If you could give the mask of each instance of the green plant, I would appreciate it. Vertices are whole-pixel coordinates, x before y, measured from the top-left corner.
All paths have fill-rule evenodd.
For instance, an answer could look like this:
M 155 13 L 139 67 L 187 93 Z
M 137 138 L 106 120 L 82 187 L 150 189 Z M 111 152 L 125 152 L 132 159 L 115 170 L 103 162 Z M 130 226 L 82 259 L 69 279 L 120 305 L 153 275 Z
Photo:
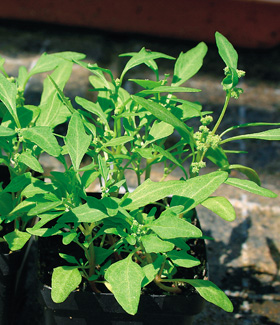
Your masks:
M 69 60 L 93 72 L 89 79 L 97 98 L 96 102 L 79 97 L 75 98 L 75 105 L 65 96 L 61 85 L 52 75 L 45 80 L 54 88 L 59 107 L 46 107 L 46 111 L 50 110 L 53 116 L 59 116 L 61 110 L 68 113 L 57 124 L 69 119 L 66 136 L 54 134 L 63 140 L 62 150 L 53 155 L 64 165 L 65 172 L 51 172 L 51 184 L 34 178 L 20 190 L 19 196 L 22 201 L 15 210 L 9 211 L 8 218 L 12 218 L 18 210 L 23 211 L 30 218 L 37 217 L 39 221 L 32 227 L 27 228 L 27 234 L 42 237 L 61 236 L 63 246 L 76 245 L 82 253 L 79 257 L 61 252 L 60 257 L 65 260 L 65 265 L 54 268 L 52 276 L 52 297 L 55 302 L 62 302 L 85 278 L 93 290 L 98 293 L 104 285 L 112 292 L 125 311 L 131 314 L 136 314 L 142 288 L 147 287 L 152 282 L 164 292 L 179 293 L 190 284 L 207 300 L 230 312 L 233 308 L 231 302 L 218 287 L 209 280 L 176 278 L 178 268 L 192 268 L 201 262 L 189 253 L 188 239 L 202 238 L 202 231 L 192 224 L 193 210 L 199 203 L 229 221 L 235 220 L 234 208 L 226 198 L 212 196 L 215 190 L 223 183 L 264 196 L 275 197 L 273 192 L 261 187 L 257 173 L 249 167 L 230 164 L 227 154 L 238 153 L 222 149 L 225 143 L 239 139 L 280 140 L 280 129 L 272 129 L 261 132 L 228 138 L 223 136 L 235 128 L 272 125 L 274 123 L 252 123 L 232 127 L 219 134 L 217 132 L 231 97 L 238 98 L 242 91 L 237 85 L 244 72 L 237 69 L 238 55 L 226 38 L 217 32 L 216 39 L 219 53 L 226 66 L 222 85 L 226 95 L 225 103 L 219 118 L 211 129 L 212 117 L 203 111 L 200 104 L 180 99 L 173 94 L 187 92 L 198 92 L 200 90 L 181 86 L 200 70 L 208 47 L 202 42 L 186 53 L 181 53 L 175 62 L 173 78 L 167 75 L 161 80 L 156 59 L 176 60 L 168 55 L 143 49 L 136 53 L 126 53 L 122 57 L 130 57 L 119 78 L 115 78 L 110 70 L 101 68 L 96 64 L 89 64 L 76 57 L 68 57 Z M 123 87 L 127 72 L 144 63 L 155 75 L 154 80 L 131 79 L 131 81 L 144 89 L 133 95 L 127 92 Z M 98 178 L 102 195 L 99 199 L 88 195 L 86 191 L 90 184 Z M 163 164 L 162 178 L 158 183 L 150 180 L 152 166 Z M 137 183 L 136 189 L 129 193 L 127 171 L 134 172 Z M 164 180 L 175 168 L 183 170 L 181 180 Z M 216 171 L 200 175 L 200 171 L 209 160 L 217 167 Z M 199 118 L 202 124 L 196 132 L 186 123 L 193 118 Z M 248 179 L 229 177 L 232 168 L 246 175 Z M 147 212 L 145 208 L 149 203 L 162 208 L 158 217 L 156 207 Z M 177 131 L 180 137 L 174 145 L 169 140 Z M 6 132 L 16 131 L 13 127 L 4 125 Z M 16 123 L 17 116 L 11 116 L 11 123 Z M 70 156 L 71 164 L 67 164 L 65 156 Z M 45 140 L 47 144 L 52 135 L 46 135 Z M 83 158 L 87 156 L 86 165 L 82 165 Z M 61 75 L 63 86 L 67 80 Z M 2 102 L 9 108 L 2 95 Z M 77 103 L 80 108 L 74 108 Z
M 7 168 L 2 170 L 7 172 L 9 178 L 7 186 L 3 189 L 3 182 L 0 186 L 0 218 L 1 242 L 6 242 L 11 250 L 20 250 L 32 236 L 24 230 L 35 222 L 34 217 L 29 215 L 30 201 L 24 199 L 22 192 L 26 186 L 36 180 L 35 176 L 42 175 L 44 171 L 39 161 L 39 157 L 43 152 L 58 158 L 61 152 L 61 148 L 53 132 L 55 127 L 68 119 L 71 113 L 63 105 L 57 95 L 56 89 L 49 79 L 45 80 L 39 105 L 26 105 L 24 96 L 29 79 L 35 75 L 54 70 L 51 76 L 62 89 L 70 76 L 73 64 L 70 60 L 86 58 L 83 54 L 71 52 L 55 54 L 43 54 L 39 59 L 34 67 L 29 71 L 23 66 L 19 68 L 17 77 L 9 76 L 4 68 L 5 60 L 0 57 L 0 80 L 0 117 L 1 121 L 0 130 L 0 164 Z M 59 114 L 53 114 L 54 110 L 59 110 Z M 39 203 L 41 198 L 37 197 Z

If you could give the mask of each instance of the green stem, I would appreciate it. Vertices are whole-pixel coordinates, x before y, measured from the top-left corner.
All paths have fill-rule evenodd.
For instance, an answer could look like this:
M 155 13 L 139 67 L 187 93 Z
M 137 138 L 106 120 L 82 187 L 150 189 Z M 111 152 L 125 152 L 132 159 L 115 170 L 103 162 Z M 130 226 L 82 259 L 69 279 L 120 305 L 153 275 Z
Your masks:
M 229 91 L 226 96 L 224 105 L 222 111 L 218 120 L 216 123 L 216 124 L 213 129 L 212 132 L 213 136 L 215 134 L 225 114 L 229 101 L 231 97 L 231 92 Z

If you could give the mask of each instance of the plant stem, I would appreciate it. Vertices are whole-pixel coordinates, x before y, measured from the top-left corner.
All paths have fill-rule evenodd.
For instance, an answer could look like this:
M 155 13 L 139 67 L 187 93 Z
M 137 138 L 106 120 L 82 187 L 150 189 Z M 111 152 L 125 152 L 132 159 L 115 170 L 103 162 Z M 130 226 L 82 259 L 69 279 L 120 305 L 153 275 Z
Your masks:
M 213 136 L 216 132 L 225 114 L 229 101 L 231 97 L 231 93 L 232 92 L 228 91 L 226 96 L 224 105 L 221 113 L 217 122 L 212 131 Z

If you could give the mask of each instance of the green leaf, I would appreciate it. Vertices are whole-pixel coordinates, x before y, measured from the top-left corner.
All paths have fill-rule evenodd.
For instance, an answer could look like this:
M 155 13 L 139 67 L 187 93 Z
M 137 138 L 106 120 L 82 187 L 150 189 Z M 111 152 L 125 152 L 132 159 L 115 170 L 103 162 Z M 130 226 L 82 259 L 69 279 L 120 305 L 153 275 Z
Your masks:
M 280 139 L 280 128 L 276 128 L 278 129 L 273 129 L 260 132 L 251 134 L 247 134 L 236 136 L 229 138 L 226 139 L 221 142 L 221 144 L 223 144 L 231 141 L 247 139 L 254 139 L 272 141 L 279 141 Z
M 82 205 L 72 209 L 72 210 L 64 214 L 58 221 L 59 223 L 76 222 L 80 223 L 83 222 L 93 223 L 94 222 L 98 222 L 104 219 L 109 217 L 105 208 L 99 201 L 101 201 L 97 199 L 88 197 L 87 200 L 88 202 Z
M 41 112 L 36 122 L 36 125 L 45 126 L 49 126 L 53 128 L 58 125 L 66 121 L 70 115 L 69 109 L 66 107 L 60 97 L 58 96 L 56 88 L 49 78 L 45 78 L 43 85 L 43 92 L 41 97 L 40 108 Z M 59 89 L 63 90 L 63 89 L 71 74 L 73 64 L 68 61 L 63 61 L 55 70 L 51 75 L 51 77 L 55 82 Z
M 232 312 L 233 310 L 233 306 L 230 300 L 229 299 L 222 290 L 218 288 L 215 284 L 210 281 L 206 280 L 192 279 L 190 280 L 184 280 L 184 282 L 186 282 L 193 286 L 204 299 L 216 305 L 224 310 L 228 312 Z
M 168 258 L 170 258 L 175 265 L 178 266 L 187 268 L 191 268 L 193 267 L 201 264 L 201 262 L 196 258 L 191 255 L 187 254 L 186 252 L 182 250 L 178 251 L 176 250 L 172 250 L 174 251 L 171 251 L 166 254 Z
M 154 182 L 149 179 L 146 180 L 131 193 L 129 193 L 125 200 L 120 204 L 128 210 L 133 210 L 147 205 L 147 204 L 155 202 L 170 195 L 174 195 L 171 202 L 171 206 L 180 205 L 184 206 L 186 212 L 202 202 L 214 192 L 228 177 L 228 172 L 220 171 L 215 172 L 189 179 L 185 181 L 172 180 L 161 182 Z
M 0 126 L 0 137 L 7 137 L 16 135 L 16 134 L 15 130 L 11 129 L 7 127 L 5 127 L 1 125 Z
M 183 87 L 167 86 L 160 86 L 152 89 L 144 90 L 141 91 L 137 93 L 137 96 L 145 96 L 153 94 L 162 93 L 175 93 L 196 92 L 200 92 L 201 90 L 199 89 Z
M 201 230 L 190 223 L 174 215 L 162 215 L 152 223 L 150 227 L 153 231 L 163 239 L 170 239 L 182 237 L 193 238 L 198 238 L 202 236 Z
M 156 87 L 158 87 L 162 85 L 162 81 L 145 80 L 139 79 L 130 79 L 128 80 L 134 82 L 144 88 L 148 89 L 152 89 Z
M 11 194 L 10 193 L 0 192 L 0 215 L 4 216 L 9 214 L 13 209 L 14 206 L 13 205 L 14 201 Z
M 228 176 L 228 173 L 219 171 L 216 172 L 214 172 L 200 176 L 192 178 L 186 181 L 184 187 L 180 188 L 180 192 L 174 193 L 175 194 L 172 199 L 170 206 L 184 205 L 184 213 L 190 210 L 207 199 L 221 184 L 225 182 Z
M 111 146 L 114 147 L 120 145 L 122 145 L 128 142 L 133 140 L 135 138 L 131 136 L 122 136 L 120 137 L 114 138 L 110 140 L 104 144 L 103 143 L 103 147 L 107 147 Z
M 61 59 L 50 54 L 44 53 L 43 53 L 38 60 L 35 65 L 30 71 L 28 75 L 28 79 L 29 78 L 34 75 L 37 74 L 45 72 L 50 71 L 56 68 L 61 61 Z
M 34 216 L 43 213 L 47 212 L 56 208 L 64 202 L 60 201 L 51 202 L 45 201 L 47 202 L 38 203 L 36 206 L 29 210 L 27 215 L 30 216 Z M 64 211 L 63 210 L 66 208 L 62 207 L 60 210 Z
M 105 158 L 103 157 L 99 154 L 98 157 L 98 162 L 99 168 L 101 175 L 106 183 L 106 180 L 107 182 L 109 172 L 107 166 Z
M 160 121 L 162 122 L 159 122 L 155 121 L 152 126 L 147 139 L 145 143 L 145 146 L 159 139 L 161 139 L 167 137 L 173 133 L 174 129 L 170 124 Z
M 150 61 L 160 58 L 169 59 L 173 60 L 174 58 L 170 56 L 163 54 L 163 53 L 148 51 L 144 48 L 143 48 L 137 53 L 133 53 L 121 54 L 120 57 L 131 55 L 132 57 L 127 63 L 121 75 L 120 80 L 122 80 L 127 71 L 133 68 L 134 67 L 144 63 L 148 65 L 148 66 L 152 65 Z
M 154 262 L 150 264 L 145 265 L 142 269 L 145 275 L 141 285 L 143 287 L 145 286 L 154 280 L 155 277 L 158 273 L 159 272 L 163 262 L 164 262 L 164 258 L 163 255 L 158 254 L 158 256 Z
M 4 104 L 15 121 L 18 128 L 19 127 L 20 127 L 19 121 L 18 119 L 16 107 L 16 103 L 17 89 L 16 84 L 11 82 L 4 77 L 3 74 L 0 74 L 0 99 Z
M 9 246 L 10 250 L 15 251 L 21 249 L 26 243 L 29 239 L 30 239 L 31 235 L 25 232 L 22 232 L 17 229 L 14 230 L 14 231 L 7 234 L 4 237 Z
M 202 205 L 215 213 L 225 220 L 227 221 L 231 221 L 235 220 L 236 216 L 235 210 L 234 209 L 231 203 L 224 197 L 210 197 L 201 203 Z
M 229 178 L 225 181 L 225 185 L 226 184 L 236 187 L 261 196 L 273 198 L 277 197 L 277 194 L 268 189 L 259 186 L 254 182 L 249 180 L 234 178 Z
M 174 244 L 171 243 L 166 241 L 161 240 L 158 236 L 154 234 L 149 234 L 151 235 L 146 235 L 142 237 L 141 236 L 142 243 L 147 253 L 160 253 L 167 252 L 173 249 L 174 248 Z
M 68 262 L 68 263 L 75 264 L 79 265 L 79 264 L 76 258 L 73 256 L 62 253 L 59 253 L 59 256 Z
M 31 183 L 31 173 L 29 172 L 27 172 L 22 175 L 17 176 L 11 180 L 11 181 L 4 190 L 6 192 L 17 192 L 21 190 Z
M 131 96 L 134 101 L 146 109 L 150 112 L 156 117 L 162 121 L 167 123 L 173 126 L 179 133 L 187 142 L 192 148 L 194 145 L 194 141 L 192 133 L 192 130 L 188 127 L 174 115 L 164 107 L 163 106 L 159 104 L 143 98 L 135 96 Z
M 130 255 L 124 259 L 113 264 L 109 267 L 105 273 L 105 277 L 106 281 L 108 281 L 112 288 L 112 291 L 117 301 L 128 314 L 135 315 L 137 312 L 140 298 L 141 290 L 141 284 L 144 277 L 144 273 L 141 268 L 138 264 L 132 261 L 131 255 Z
M 203 59 L 205 56 L 207 52 L 207 47 L 205 43 L 201 42 L 197 46 L 190 50 L 185 53 L 181 53 L 177 60 L 175 64 L 174 70 L 174 74 L 172 82 L 172 86 L 173 85 L 179 86 L 180 85 L 189 79 L 198 72 L 201 67 L 203 63 Z
M 96 246 L 94 247 L 95 257 L 95 264 L 98 265 L 102 264 L 106 259 L 108 257 L 115 252 L 113 250 L 105 249 L 101 247 Z
M 261 183 L 258 175 L 256 171 L 251 168 L 242 165 L 236 164 L 232 165 L 231 164 L 228 168 L 231 170 L 233 169 L 238 171 L 242 173 L 248 177 L 249 179 L 250 180 L 254 182 L 258 185 L 261 186 Z
M 23 163 L 30 168 L 35 171 L 40 172 L 38 173 L 43 173 L 44 171 L 41 165 L 37 159 L 29 152 L 22 152 L 18 158 L 19 162 Z
M 52 156 L 57 157 L 60 155 L 61 149 L 53 133 L 51 128 L 47 126 L 36 126 L 22 130 L 22 135 L 25 140 L 28 140 L 38 145 L 41 149 L 47 153 Z
M 62 266 L 60 267 L 54 268 L 52 276 L 51 286 L 52 286 L 51 296 L 53 301 L 56 303 L 60 303 L 66 300 L 66 299 L 72 291 L 76 289 L 77 287 L 81 282 L 82 278 L 79 270 L 75 267 Z
M 238 57 L 238 55 L 236 51 L 232 45 L 223 35 L 218 32 L 215 33 L 216 42 L 218 49 L 220 55 L 224 62 L 225 62 L 226 66 L 236 69 L 237 69 Z
M 98 116 L 105 125 L 109 126 L 107 121 L 107 117 L 105 113 L 103 111 L 99 103 L 95 103 L 85 99 L 77 96 L 75 99 L 76 103 L 78 104 L 88 111 Z
M 65 140 L 74 169 L 77 171 L 84 156 L 88 149 L 91 142 L 91 136 L 86 134 L 80 114 L 76 111 L 72 116 L 69 124 L 67 134 Z

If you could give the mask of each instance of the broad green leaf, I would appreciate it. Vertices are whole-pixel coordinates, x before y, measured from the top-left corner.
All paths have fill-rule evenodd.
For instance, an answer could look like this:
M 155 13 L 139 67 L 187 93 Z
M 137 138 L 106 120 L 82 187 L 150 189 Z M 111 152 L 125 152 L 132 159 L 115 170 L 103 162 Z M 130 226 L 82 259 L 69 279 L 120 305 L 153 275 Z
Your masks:
M 254 182 L 249 180 L 234 178 L 229 178 L 225 181 L 225 185 L 226 184 L 236 187 L 261 196 L 273 198 L 277 197 L 277 194 L 268 189 L 259 186 Z
M 0 126 L 0 137 L 8 137 L 16 135 L 16 134 L 15 130 L 11 129 L 7 127 L 5 127 L 1 125 Z
M 228 312 L 232 312 L 233 310 L 233 306 L 230 300 L 229 299 L 222 290 L 218 288 L 215 284 L 210 281 L 206 280 L 195 279 L 191 279 L 189 280 L 185 280 L 183 281 L 193 286 L 204 299 L 214 304 Z
M 215 33 L 216 42 L 218 49 L 220 55 L 224 62 L 225 62 L 226 66 L 236 69 L 237 69 L 238 57 L 238 55 L 236 51 L 232 45 L 223 35 L 218 32 Z
M 201 230 L 183 219 L 173 215 L 162 215 L 152 223 L 150 227 L 153 231 L 163 239 L 170 239 L 182 237 L 193 238 L 198 238 L 202 236 Z
M 227 129 L 222 133 L 220 135 L 221 137 L 225 134 L 233 130 L 242 128 L 246 127 L 261 126 L 279 126 L 280 124 L 280 123 L 276 123 L 262 122 L 257 122 L 253 123 L 246 123 L 234 126 L 231 127 Z
M 53 128 L 58 125 L 66 121 L 70 115 L 69 109 L 64 105 L 57 93 L 57 90 L 54 85 L 49 78 L 45 78 L 43 85 L 43 90 L 41 98 L 40 107 L 41 112 L 36 122 L 36 125 L 45 126 L 49 126 Z M 55 70 L 51 75 L 51 77 L 55 82 L 58 87 L 59 87 L 62 91 L 71 74 L 73 64 L 68 61 L 63 61 Z
M 63 203 L 61 202 L 63 201 L 48 202 L 47 200 L 46 202 L 38 203 L 36 206 L 29 210 L 27 215 L 29 216 L 33 216 L 47 212 L 52 210 L 56 208 Z M 62 207 L 59 209 L 63 211 L 66 208 Z
M 96 103 L 93 102 L 77 96 L 75 98 L 76 103 L 78 104 L 88 111 L 98 116 L 104 124 L 108 126 L 107 117 L 105 113 L 103 111 L 99 103 L 98 102 Z
M 76 289 L 81 282 L 82 278 L 80 272 L 77 267 L 62 266 L 60 267 L 56 267 L 53 271 L 51 284 L 52 288 L 51 295 L 52 298 L 55 303 L 60 303 L 66 300 L 66 299 L 72 291 Z
M 117 198 L 109 197 L 103 197 L 101 201 L 102 203 L 105 207 L 109 216 L 114 216 L 118 213 L 119 207 L 118 200 Z
M 61 59 L 50 54 L 44 53 L 39 57 L 39 58 L 35 65 L 34 66 L 29 72 L 28 74 L 28 78 L 29 78 L 34 75 L 37 74 L 45 72 L 50 71 L 56 68 L 61 61 Z
M 173 249 L 174 248 L 174 244 L 170 243 L 171 242 L 161 240 L 158 236 L 154 234 L 149 234 L 151 235 L 145 235 L 141 237 L 141 240 L 146 252 L 149 253 L 160 253 L 167 252 Z
M 152 126 L 147 139 L 145 143 L 145 146 L 159 139 L 161 139 L 167 137 L 173 133 L 174 129 L 170 124 L 160 121 L 162 122 L 159 122 L 155 121 Z
M 31 183 L 31 173 L 29 172 L 27 172 L 22 175 L 17 176 L 11 180 L 11 181 L 4 190 L 6 192 L 17 192 L 21 190 Z
M 41 149 L 47 153 L 52 156 L 57 157 L 59 156 L 61 152 L 61 148 L 58 143 L 56 138 L 53 133 L 51 128 L 47 126 L 36 126 L 22 130 L 21 134 L 22 134 L 23 138 L 32 142 L 38 145 Z
M 67 148 L 68 148 L 69 154 L 75 170 L 78 170 L 80 166 L 82 160 L 89 147 L 91 140 L 91 136 L 86 134 L 80 114 L 76 111 L 72 116 L 69 124 L 67 134 L 65 140 Z
M 62 241 L 63 245 L 69 245 L 73 240 L 79 236 L 79 234 L 74 230 L 71 231 L 73 232 L 62 232 L 62 238 L 63 236 Z
M 19 156 L 18 161 L 19 159 L 19 162 L 23 163 L 30 168 L 35 171 L 40 172 L 38 173 L 43 173 L 44 171 L 41 165 L 37 159 L 37 158 L 33 156 L 30 152 L 22 152 Z
M 249 179 L 250 180 L 254 182 L 258 185 L 261 186 L 261 183 L 258 175 L 256 171 L 251 168 L 242 165 L 236 164 L 232 165 L 231 164 L 228 168 L 231 170 L 236 170 L 242 173 L 248 177 Z
M 227 142 L 231 141 L 247 139 L 254 139 L 272 141 L 279 141 L 280 139 L 280 128 L 276 128 L 278 129 L 273 129 L 260 132 L 251 134 L 247 134 L 236 136 L 229 138 L 226 139 L 221 142 L 221 144 L 227 143 Z
M 21 249 L 26 243 L 29 239 L 30 239 L 31 235 L 25 232 L 22 232 L 17 229 L 14 230 L 14 231 L 7 234 L 4 237 L 9 246 L 10 250 L 15 251 Z
M 175 64 L 174 70 L 174 74 L 172 82 L 172 85 L 177 86 L 181 85 L 183 83 L 189 79 L 197 73 L 201 67 L 203 63 L 203 58 L 204 58 L 206 54 L 208 49 L 205 43 L 201 42 L 197 46 L 190 50 L 185 53 L 181 53 L 177 60 Z
M 205 200 L 223 183 L 224 183 L 228 176 L 228 173 L 219 171 L 215 172 L 192 178 L 186 181 L 184 187 L 180 187 L 180 191 L 175 194 L 172 199 L 170 206 L 184 205 L 184 212 L 189 211 L 194 208 Z
M 228 173 L 221 171 L 214 172 L 183 181 L 173 180 L 161 182 L 154 182 L 149 179 L 146 180 L 131 193 L 129 193 L 125 200 L 122 202 L 122 206 L 129 210 L 135 209 L 157 201 L 171 195 L 175 195 L 171 202 L 171 206 L 179 205 L 183 205 L 186 212 L 202 202 L 208 197 L 227 179 Z
M 171 251 L 166 253 L 166 254 L 168 258 L 170 258 L 173 263 L 177 266 L 188 268 L 190 268 L 201 264 L 201 262 L 196 258 L 191 255 L 187 254 L 186 252 L 182 250 L 178 251 L 179 250 L 175 250 Z
M 49 211 L 46 213 L 38 215 L 38 218 L 40 218 L 40 221 L 37 222 L 34 226 L 35 227 L 29 228 L 26 230 L 31 233 L 37 230 L 44 226 L 45 224 L 54 219 L 60 216 L 62 212 L 63 211 Z
M 53 198 L 52 201 L 58 200 L 56 193 L 56 190 L 53 184 L 49 183 L 45 183 L 45 182 L 39 179 L 32 179 L 32 183 L 25 187 L 21 194 L 23 197 L 30 198 L 34 197 L 34 195 L 43 194 L 45 198 L 46 197 L 48 196 Z
M 227 221 L 231 221 L 235 220 L 236 216 L 235 210 L 234 209 L 231 203 L 224 197 L 210 197 L 201 203 L 201 204 L 218 215 L 222 218 Z
M 4 104 L 13 118 L 16 123 L 17 127 L 21 127 L 20 126 L 17 114 L 16 105 L 17 88 L 15 83 L 13 83 L 6 79 L 3 74 L 0 74 L 0 99 Z
M 59 52 L 51 54 L 52 56 L 64 59 L 64 60 L 68 60 L 76 62 L 76 61 L 85 59 L 86 57 L 86 55 L 82 53 L 70 51 L 61 51 L 63 52 Z
M 145 275 L 140 266 L 136 263 L 132 261 L 131 255 L 130 255 L 124 259 L 113 264 L 109 267 L 105 273 L 105 277 L 106 281 L 108 281 L 112 288 L 112 291 L 117 301 L 128 314 L 135 315 L 137 312 L 140 298 L 141 290 L 141 284 L 143 279 Z
M 146 109 L 150 112 L 156 117 L 162 121 L 167 123 L 173 126 L 192 148 L 194 145 L 194 141 L 193 137 L 192 130 L 188 127 L 174 115 L 164 107 L 159 104 L 143 98 L 135 96 L 131 96 L 134 101 Z
M 61 223 L 74 222 L 79 222 L 77 223 L 86 222 L 90 223 L 97 222 L 109 217 L 106 210 L 104 206 L 99 202 L 100 200 L 93 198 L 87 198 L 88 202 L 82 205 L 72 209 L 72 210 L 64 214 L 64 215 L 57 221 Z

